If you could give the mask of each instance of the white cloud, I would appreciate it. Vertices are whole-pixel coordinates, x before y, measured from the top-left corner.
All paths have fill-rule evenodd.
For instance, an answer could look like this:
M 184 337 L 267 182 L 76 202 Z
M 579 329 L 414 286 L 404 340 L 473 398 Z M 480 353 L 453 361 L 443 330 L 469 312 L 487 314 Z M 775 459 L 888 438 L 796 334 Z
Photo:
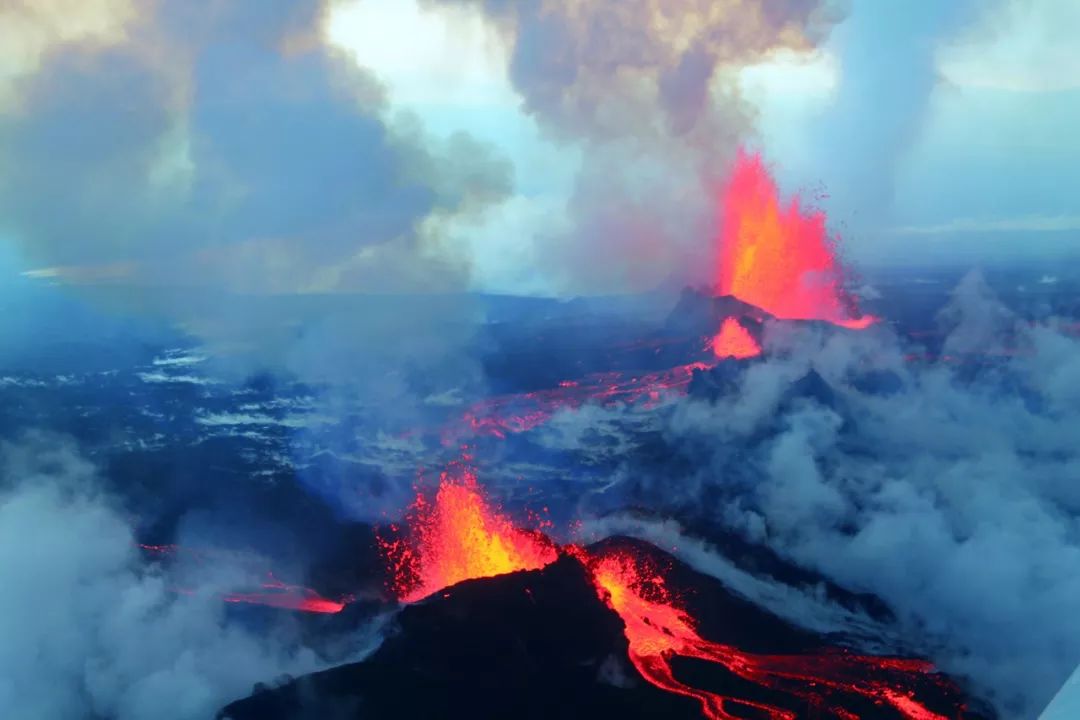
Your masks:
M 0 483 L 0 637 L 0 705 L 6 717 L 54 720 L 107 717 L 119 720 L 194 720 L 212 716 L 223 704 L 249 693 L 254 684 L 282 674 L 313 671 L 320 663 L 315 654 L 279 637 L 274 627 L 258 635 L 226 619 L 223 604 L 213 593 L 188 595 L 174 593 L 169 575 L 141 561 L 130 527 L 110 502 L 95 491 L 94 469 L 66 444 L 54 438 L 37 437 L 23 445 L 0 448 L 4 463 Z M 231 572 L 225 568 L 195 570 L 208 587 L 223 587 Z
M 325 27 L 326 39 L 350 54 L 360 66 L 371 69 L 387 86 L 393 103 L 406 107 L 418 108 L 442 105 L 480 107 L 496 106 L 517 107 L 519 100 L 506 75 L 508 50 L 496 30 L 477 12 L 470 8 L 422 9 L 416 0 L 354 0 L 333 5 Z

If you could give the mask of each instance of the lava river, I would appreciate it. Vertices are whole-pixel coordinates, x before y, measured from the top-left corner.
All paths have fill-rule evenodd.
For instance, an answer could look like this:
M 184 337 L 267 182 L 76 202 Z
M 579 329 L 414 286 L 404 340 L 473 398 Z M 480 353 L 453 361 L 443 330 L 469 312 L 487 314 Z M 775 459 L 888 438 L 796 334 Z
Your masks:
M 671 659 L 678 656 L 709 662 L 746 681 L 790 699 L 789 705 L 803 706 L 846 720 L 861 717 L 841 705 L 842 698 L 856 697 L 861 702 L 892 709 L 897 717 L 913 720 L 948 720 L 916 699 L 913 687 L 934 684 L 947 696 L 955 693 L 950 684 L 925 661 L 860 655 L 839 648 L 803 655 L 754 654 L 700 637 L 695 620 L 667 585 L 663 571 L 650 561 L 627 550 L 591 550 L 574 545 L 558 548 L 539 531 L 521 529 L 505 514 L 487 500 L 472 470 L 460 467 L 443 474 L 431 500 L 419 494 L 403 526 L 390 528 L 394 537 L 381 541 L 389 572 L 391 588 L 403 602 L 419 601 L 459 581 L 545 567 L 564 553 L 578 559 L 588 571 L 598 595 L 623 621 L 630 661 L 645 680 L 666 691 L 696 699 L 709 720 L 737 720 L 748 717 L 793 720 L 799 716 L 791 709 L 748 698 L 719 694 L 687 685 L 675 677 Z
M 740 678 L 799 699 L 802 705 L 849 720 L 859 716 L 834 703 L 833 695 L 858 695 L 877 705 L 890 705 L 900 716 L 912 720 L 950 720 L 922 705 L 905 686 L 911 676 L 926 676 L 947 685 L 926 661 L 858 655 L 841 649 L 810 655 L 769 655 L 746 653 L 735 647 L 706 640 L 699 635 L 694 620 L 668 590 L 663 573 L 629 552 L 612 552 L 594 555 L 578 550 L 580 559 L 590 570 L 599 595 L 624 621 L 631 663 L 645 679 L 659 688 L 700 701 L 704 715 L 711 720 L 738 720 L 746 715 L 732 715 L 733 708 L 752 709 L 771 720 L 794 720 L 799 716 L 794 711 L 749 699 L 713 693 L 688 686 L 674 677 L 670 658 L 680 656 L 716 663 Z

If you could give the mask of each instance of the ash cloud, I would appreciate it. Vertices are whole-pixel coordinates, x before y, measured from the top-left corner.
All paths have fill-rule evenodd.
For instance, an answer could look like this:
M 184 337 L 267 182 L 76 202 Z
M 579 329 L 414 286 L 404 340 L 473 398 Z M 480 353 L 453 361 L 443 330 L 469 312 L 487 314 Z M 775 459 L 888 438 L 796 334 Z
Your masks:
M 316 670 L 326 662 L 299 642 L 291 626 L 273 623 L 257 632 L 226 616 L 222 600 L 213 593 L 243 578 L 239 571 L 223 566 L 185 568 L 183 578 L 141 559 L 127 517 L 115 500 L 100 493 L 94 467 L 67 442 L 52 436 L 30 435 L 19 443 L 0 446 L 0 607 L 0 707 L 6 717 L 50 719 L 91 718 L 195 720 L 212 716 L 225 702 L 248 694 L 257 681 Z M 201 592 L 178 595 L 173 588 L 180 582 L 197 584 Z
M 0 127 L 0 229 L 41 277 L 78 286 L 107 310 L 164 318 L 226 354 L 244 355 L 242 372 L 265 368 L 314 373 L 305 379 L 319 381 L 330 360 L 313 369 L 297 329 L 332 326 L 335 337 L 349 336 L 347 350 L 390 347 L 382 337 L 364 338 L 325 296 L 355 293 L 459 293 L 468 289 L 471 263 L 458 238 L 512 190 L 512 166 L 486 144 L 461 133 L 446 139 L 431 139 L 416 118 L 392 116 L 377 79 L 328 47 L 321 38 L 324 4 L 311 0 L 217 2 L 202 4 L 165 0 L 117 13 L 117 29 L 90 41 L 52 27 L 29 12 L 25 22 L 41 22 L 36 68 L 20 77 Z M 364 324 L 411 326 L 448 354 L 459 352 L 463 334 L 431 326 L 448 313 L 387 302 L 369 304 Z M 475 313 L 468 307 L 454 317 L 456 325 L 471 323 Z M 288 311 L 274 298 L 303 296 Z
M 88 38 L 53 27 L 44 16 L 25 12 L 40 35 L 34 67 L 19 79 L 0 124 L 0 230 L 44 282 L 65 284 L 108 316 L 135 317 L 178 329 L 182 343 L 199 344 L 212 359 L 204 367 L 217 377 L 239 381 L 266 372 L 284 385 L 295 379 L 314 387 L 323 412 L 345 417 L 359 407 L 402 424 L 418 424 L 425 416 L 425 395 L 479 384 L 482 373 L 471 351 L 484 310 L 468 292 L 472 263 L 461 237 L 512 191 L 514 169 L 494 148 L 466 134 L 432 138 L 419 119 L 392 111 L 377 78 L 328 45 L 322 36 L 327 4 L 318 0 L 247 0 L 201 3 L 164 0 L 113 12 L 114 29 Z M 31 313 L 48 316 L 48 306 L 40 302 Z
M 537 264 L 559 291 L 595 293 L 650 289 L 668 281 L 705 281 L 710 243 L 700 241 L 712 235 L 714 189 L 739 143 L 753 134 L 753 114 L 738 92 L 737 70 L 781 48 L 808 49 L 821 42 L 839 17 L 823 2 L 809 0 L 712 2 L 708 0 L 674 3 L 635 0 L 616 4 L 567 0 L 552 2 L 506 2 L 499 0 L 428 0 L 428 6 L 463 5 L 479 8 L 504 31 L 511 45 L 509 76 L 527 111 L 550 137 L 580 151 L 582 161 L 569 205 L 570 230 L 549 232 L 536 239 Z

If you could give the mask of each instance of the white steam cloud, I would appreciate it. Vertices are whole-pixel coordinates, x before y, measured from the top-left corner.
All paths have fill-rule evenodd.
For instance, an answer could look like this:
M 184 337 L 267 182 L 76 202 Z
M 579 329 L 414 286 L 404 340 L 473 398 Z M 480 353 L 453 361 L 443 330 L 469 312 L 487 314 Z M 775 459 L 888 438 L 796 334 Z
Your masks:
M 315 653 L 288 639 L 286 627 L 271 635 L 256 634 L 226 618 L 222 601 L 211 593 L 188 595 L 173 593 L 168 575 L 141 560 L 128 522 L 112 503 L 95 491 L 94 468 L 60 440 L 40 437 L 2 448 L 3 474 L 0 483 L 0 637 L 0 716 L 13 719 L 64 720 L 87 718 L 190 720 L 209 718 L 226 703 L 249 693 L 256 682 L 316 669 L 321 661 Z M 219 567 L 213 577 L 200 577 L 204 589 L 225 580 Z
M 830 627 L 899 651 L 925 654 L 1009 718 L 1035 718 L 1080 659 L 1080 450 L 1075 430 L 1080 424 L 1080 341 L 1053 317 L 1035 324 L 1008 310 L 976 272 L 963 279 L 938 317 L 945 335 L 942 361 L 926 362 L 921 348 L 910 348 L 886 326 L 857 333 L 777 324 L 766 331 L 767 357 L 744 368 L 714 400 L 695 393 L 654 418 L 664 437 L 663 446 L 647 450 L 654 459 L 643 465 L 631 449 L 624 452 L 631 460 L 613 470 L 602 492 L 607 507 L 624 491 L 638 504 L 710 520 L 851 591 L 875 595 L 891 607 L 896 623 L 889 626 L 836 606 L 813 587 L 789 587 L 747 571 L 706 544 L 683 535 L 679 525 L 616 515 L 583 524 L 587 537 L 626 533 L 670 547 L 695 568 L 720 578 L 734 590 L 794 622 L 819 631 Z M 624 414 L 619 448 L 635 443 L 637 416 Z M 605 415 L 607 433 L 620 424 L 611 410 Z M 561 448 L 574 438 L 560 435 Z
M 857 334 L 774 333 L 768 342 L 775 356 L 745 372 L 738 391 L 713 403 L 691 400 L 680 406 L 667 430 L 672 444 L 700 459 L 693 488 L 720 488 L 722 500 L 711 510 L 747 536 L 853 590 L 876 593 L 892 607 L 906 636 L 926 638 L 927 648 L 946 670 L 968 676 L 1009 717 L 1034 717 L 1080 658 L 1080 495 L 1080 449 L 1074 431 L 1080 424 L 1080 342 L 1046 324 L 1033 327 L 1010 315 L 975 274 L 963 280 L 941 318 L 953 328 L 944 345 L 951 352 L 1010 352 L 972 375 L 963 366 L 943 363 L 922 367 L 905 362 L 897 340 L 886 331 Z M 788 389 L 811 369 L 823 378 L 832 392 L 790 399 Z

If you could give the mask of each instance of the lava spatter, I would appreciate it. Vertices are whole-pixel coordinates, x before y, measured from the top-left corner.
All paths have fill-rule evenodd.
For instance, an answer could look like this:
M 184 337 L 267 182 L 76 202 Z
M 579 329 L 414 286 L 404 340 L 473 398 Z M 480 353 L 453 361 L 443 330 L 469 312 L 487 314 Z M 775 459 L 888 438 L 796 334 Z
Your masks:
M 786 206 L 781 203 L 778 188 L 760 156 L 740 151 L 722 197 L 716 290 L 719 295 L 730 295 L 760 308 L 777 318 L 796 320 L 821 320 L 853 329 L 866 328 L 876 319 L 859 314 L 854 301 L 842 288 L 842 275 L 833 244 L 827 232 L 825 213 L 803 209 L 797 196 Z
M 471 469 L 459 466 L 441 474 L 438 488 L 431 500 L 420 492 L 407 513 L 407 532 L 401 538 L 380 540 L 380 545 L 387 559 L 391 576 L 391 588 L 402 601 L 411 602 L 422 599 L 446 587 L 469 579 L 489 577 L 517 571 L 539 569 L 557 559 L 557 548 L 541 533 L 519 529 L 485 497 Z

